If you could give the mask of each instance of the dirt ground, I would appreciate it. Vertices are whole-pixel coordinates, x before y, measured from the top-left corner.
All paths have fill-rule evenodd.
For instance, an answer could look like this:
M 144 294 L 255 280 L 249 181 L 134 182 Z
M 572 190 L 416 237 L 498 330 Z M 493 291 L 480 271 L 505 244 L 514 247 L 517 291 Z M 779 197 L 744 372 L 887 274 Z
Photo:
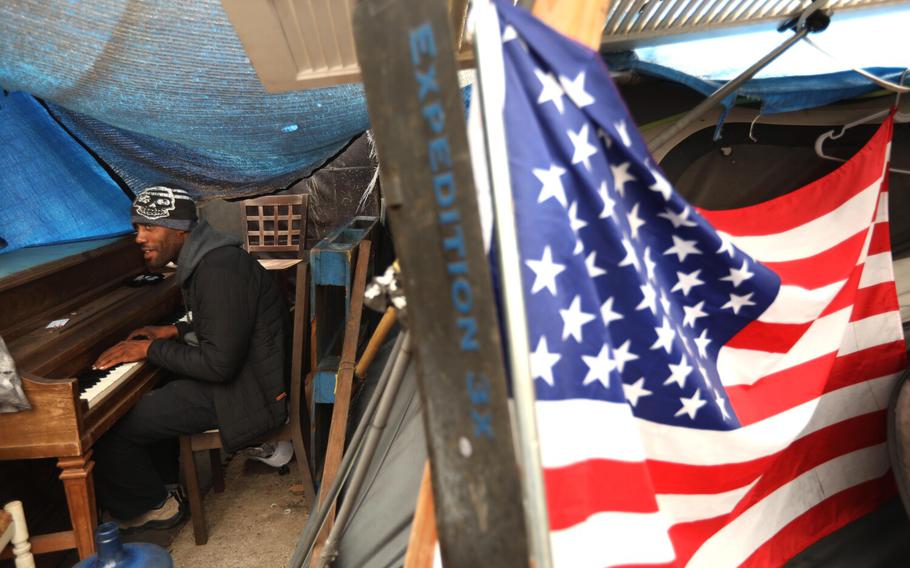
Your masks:
M 192 522 L 189 518 L 180 526 L 169 531 L 146 531 L 129 535 L 123 540 L 131 542 L 151 542 L 166 548 L 172 556 L 175 568 L 279 568 L 287 566 L 303 530 L 310 508 L 303 497 L 290 492 L 295 480 L 296 465 L 291 463 L 290 474 L 281 475 L 279 471 L 254 460 L 236 456 L 227 463 L 225 470 L 226 490 L 222 493 L 207 492 L 204 498 L 204 506 L 209 535 L 208 544 L 197 546 L 194 541 Z M 208 461 L 204 453 L 198 453 L 197 458 L 203 483 L 208 483 L 208 473 L 202 462 Z
M 292 463 L 291 474 L 279 475 L 278 471 L 259 462 L 236 456 L 226 466 L 226 490 L 221 494 L 210 491 L 205 497 L 204 506 L 209 532 L 208 544 L 195 546 L 191 520 L 185 521 L 169 548 L 176 568 L 266 568 L 286 566 L 302 533 L 309 511 L 309 505 L 303 497 L 293 494 L 290 489 L 295 482 L 296 469 Z

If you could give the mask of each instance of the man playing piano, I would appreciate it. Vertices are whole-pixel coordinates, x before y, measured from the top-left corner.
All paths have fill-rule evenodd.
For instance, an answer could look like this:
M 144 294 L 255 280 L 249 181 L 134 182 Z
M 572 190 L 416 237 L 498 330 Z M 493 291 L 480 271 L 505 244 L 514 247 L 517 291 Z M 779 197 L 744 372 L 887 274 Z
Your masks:
M 240 245 L 240 240 L 216 231 L 204 221 L 197 223 L 195 201 L 183 190 L 158 186 L 140 191 L 131 208 L 131 219 L 137 231 L 136 241 L 150 270 L 160 269 L 172 261 L 177 264 L 177 274 L 190 322 L 163 326 L 144 326 L 132 332 L 126 339 L 102 353 L 93 365 L 97 369 L 108 369 L 125 362 L 146 360 L 171 372 L 176 378 L 142 396 L 136 406 L 95 445 L 95 480 L 99 503 L 125 528 L 168 528 L 180 522 L 184 510 L 174 494 L 169 492 L 149 453 L 149 444 L 218 427 L 226 451 L 234 451 L 255 442 L 257 438 L 284 423 L 286 416 L 287 341 L 290 336 L 288 309 L 274 280 Z

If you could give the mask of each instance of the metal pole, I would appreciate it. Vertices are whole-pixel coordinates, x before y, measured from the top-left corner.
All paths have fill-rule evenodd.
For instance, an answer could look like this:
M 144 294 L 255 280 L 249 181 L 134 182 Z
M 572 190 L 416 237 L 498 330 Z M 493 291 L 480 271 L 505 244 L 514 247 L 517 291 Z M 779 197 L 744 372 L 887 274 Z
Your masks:
M 652 153 L 656 152 L 670 141 L 685 128 L 712 109 L 717 104 L 754 76 L 754 74 L 766 66 L 809 33 L 810 29 L 802 28 L 776 48 L 741 74 L 725 84 L 670 127 L 656 136 L 649 144 Z
M 503 81 L 502 59 L 498 16 L 494 7 L 488 0 L 474 0 L 474 10 L 478 100 L 482 111 L 486 155 L 494 206 L 495 232 L 500 270 L 509 362 L 517 423 L 525 519 L 527 527 L 531 560 L 539 568 L 550 568 L 552 564 L 550 546 L 548 517 L 536 421 L 534 384 L 530 369 L 530 350 L 521 273 L 521 266 L 502 109 L 504 93 L 494 93 L 493 82 Z
M 407 339 L 408 354 L 410 350 L 410 342 L 407 330 L 403 331 L 397 338 L 379 380 L 375 391 L 368 404 L 363 417 L 351 439 L 348 448 L 339 467 L 339 473 L 333 481 L 332 485 L 327 489 L 326 497 L 315 514 L 316 522 L 310 525 L 310 530 L 305 533 L 298 544 L 289 566 L 297 568 L 301 568 L 311 552 L 318 534 L 321 529 L 338 494 L 347 477 L 354 459 L 359 453 L 359 449 L 365 433 L 378 404 L 392 381 L 392 376 L 400 367 L 399 363 Z M 397 376 L 396 383 L 401 379 Z
M 338 511 L 335 522 L 327 538 L 316 568 L 322 568 L 328 565 L 334 558 L 337 553 L 336 549 L 338 540 L 346 527 L 347 521 L 351 514 L 357 496 L 366 476 L 369 466 L 386 425 L 393 406 L 402 380 L 410 360 L 410 336 L 406 335 L 399 354 L 394 364 L 388 386 L 384 392 L 371 422 L 360 457 L 353 469 L 346 497 Z

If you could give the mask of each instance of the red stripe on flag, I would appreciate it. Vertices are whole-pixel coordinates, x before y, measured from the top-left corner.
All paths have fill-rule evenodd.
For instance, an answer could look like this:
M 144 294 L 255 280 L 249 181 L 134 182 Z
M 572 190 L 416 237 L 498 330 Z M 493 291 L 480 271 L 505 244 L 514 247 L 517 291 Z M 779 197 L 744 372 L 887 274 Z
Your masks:
M 823 252 L 813 256 L 797 260 L 782 262 L 767 262 L 763 264 L 781 277 L 782 284 L 797 286 L 810 289 L 816 289 L 833 283 L 848 278 L 855 266 L 855 262 L 859 257 L 868 232 L 864 229 L 833 247 Z M 847 262 L 843 259 L 853 259 Z
M 781 451 L 762 458 L 745 462 L 705 466 L 700 466 L 649 460 L 648 467 L 656 492 L 666 494 L 685 494 L 722 493 L 740 488 L 771 472 L 774 464 L 792 462 L 800 466 L 792 470 L 798 474 L 845 453 L 870 445 L 881 443 L 885 438 L 885 410 L 880 410 L 845 420 L 802 437 Z M 788 479 L 776 478 L 773 488 L 783 483 Z M 607 464 L 612 462 L 602 460 Z
M 853 310 L 850 319 L 851 322 L 858 321 L 873 316 L 882 314 L 893 311 L 898 312 L 900 307 L 897 295 L 896 286 L 894 280 L 863 288 L 858 290 Z
M 854 384 L 899 372 L 906 365 L 901 354 L 905 349 L 903 341 L 897 341 L 838 357 L 835 352 L 765 377 L 753 385 L 739 385 L 727 387 L 726 391 L 732 407 L 742 426 L 752 424 L 814 399 L 823 394 Z
M 874 224 L 873 229 L 872 237 L 870 241 L 868 255 L 873 255 L 891 251 L 890 232 L 890 227 L 889 222 L 885 221 Z
M 881 150 L 890 138 L 891 130 L 886 120 L 866 146 L 838 169 L 806 186 L 774 199 L 751 206 L 730 210 L 716 211 L 698 210 L 715 228 L 730 234 L 754 236 L 780 233 L 810 222 L 834 210 L 878 180 L 883 169 Z M 831 191 L 832 186 L 849 187 L 850 191 Z M 813 207 L 805 207 L 810 202 Z
M 775 353 L 786 353 L 803 335 L 811 327 L 811 322 L 800 324 L 767 323 L 756 320 L 751 322 L 725 344 L 726 347 L 758 350 Z
M 616 511 L 646 513 L 656 512 L 658 508 L 648 470 L 644 462 L 625 462 L 610 460 L 591 460 L 564 467 L 544 469 L 544 474 L 551 531 L 570 527 L 583 521 L 598 511 Z
M 753 568 L 782 565 L 815 542 L 841 528 L 853 521 L 874 511 L 896 494 L 896 488 L 891 471 L 880 478 L 867 481 L 835 494 L 793 520 L 760 547 L 742 564 L 740 568 Z
M 857 282 L 848 282 L 821 315 L 828 315 L 853 305 L 849 321 L 853 322 L 899 309 L 895 283 L 891 281 L 856 290 Z M 810 327 L 812 322 L 796 324 L 769 323 L 756 320 L 751 322 L 725 344 L 726 347 L 755 350 L 773 353 L 786 353 L 796 344 Z

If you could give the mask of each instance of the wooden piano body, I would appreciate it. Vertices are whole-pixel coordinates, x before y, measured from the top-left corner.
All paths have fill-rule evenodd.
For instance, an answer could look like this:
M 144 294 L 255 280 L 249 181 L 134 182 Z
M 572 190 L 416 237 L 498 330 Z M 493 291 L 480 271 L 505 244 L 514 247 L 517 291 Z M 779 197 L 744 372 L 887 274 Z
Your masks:
M 91 364 L 104 349 L 123 339 L 132 330 L 143 325 L 157 323 L 176 312 L 180 305 L 180 294 L 173 276 L 150 286 L 132 287 L 125 284 L 126 280 L 145 271 L 141 253 L 129 236 L 106 246 L 16 273 L 0 280 L 0 331 L 15 361 L 32 410 L 0 415 L 0 460 L 57 458 L 73 529 L 65 532 L 33 536 L 32 551 L 37 553 L 76 547 L 82 559 L 94 552 L 93 530 L 98 522 L 94 496 L 92 449 L 94 442 L 131 408 L 142 394 L 151 388 L 164 371 L 141 362 L 106 391 L 88 400 L 81 398 L 76 377 L 90 369 Z M 67 319 L 65 326 L 47 328 L 51 321 Z

